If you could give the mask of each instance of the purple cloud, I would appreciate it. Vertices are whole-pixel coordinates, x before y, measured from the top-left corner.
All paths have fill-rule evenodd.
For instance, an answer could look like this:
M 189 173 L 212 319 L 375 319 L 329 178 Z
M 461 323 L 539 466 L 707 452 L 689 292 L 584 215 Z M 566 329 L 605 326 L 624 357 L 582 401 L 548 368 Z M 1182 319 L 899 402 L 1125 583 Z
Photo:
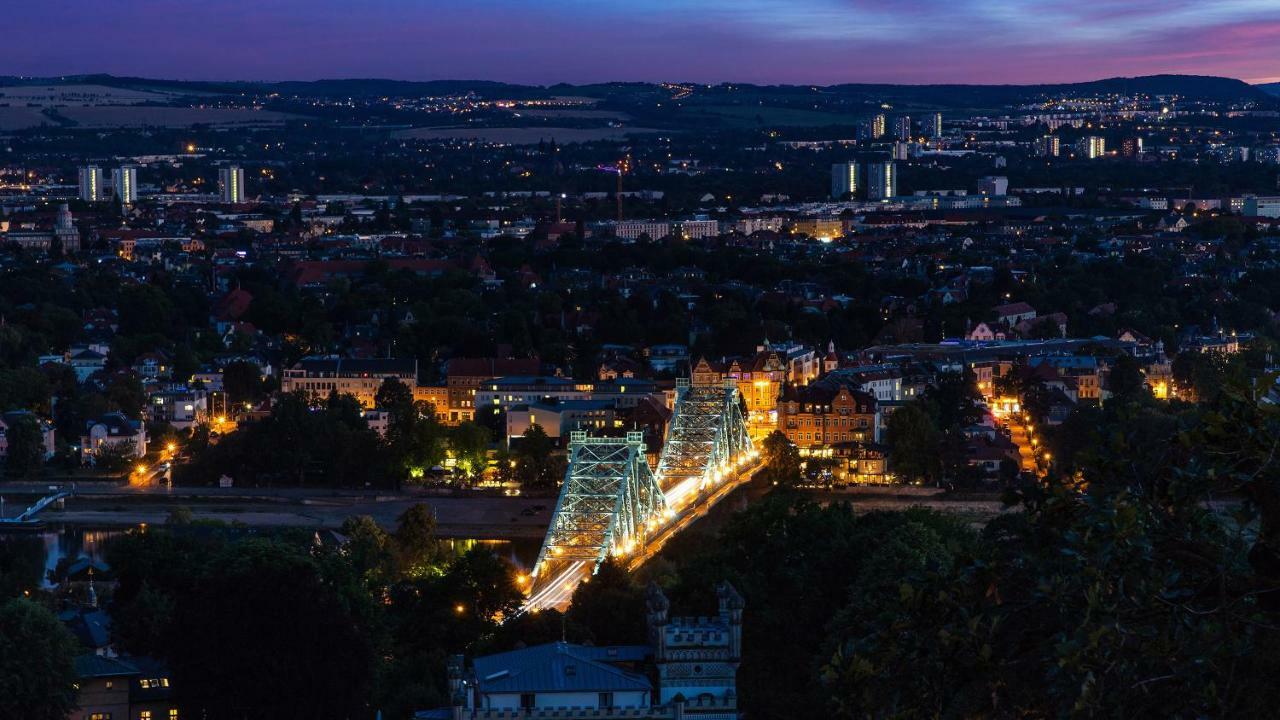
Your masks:
M 770 83 L 902 82 L 1045 82 L 1164 72 L 1218 74 L 1255 80 L 1280 74 L 1280 5 L 1272 0 L 1219 0 L 1210 4 L 1182 0 L 1118 0 L 1101 3 L 1065 3 L 1060 0 L 639 0 L 624 3 L 605 0 L 374 0 L 356 3 L 334 0 L 227 0 L 221 3 L 139 0 L 105 3 L 82 0 L 46 0 L 7 7 L 6 42 L 0 46 L 0 68 L 12 74 L 47 75 L 99 72 L 148 76 L 211 79 L 301 79 L 325 77 L 472 78 L 536 83 L 635 80 L 748 81 Z

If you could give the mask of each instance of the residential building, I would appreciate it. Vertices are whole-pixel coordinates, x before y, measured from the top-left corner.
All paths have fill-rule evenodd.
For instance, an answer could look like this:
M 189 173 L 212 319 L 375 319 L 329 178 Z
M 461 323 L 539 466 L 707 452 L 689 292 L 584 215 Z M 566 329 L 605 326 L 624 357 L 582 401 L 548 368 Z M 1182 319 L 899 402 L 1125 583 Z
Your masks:
M 235 165 L 219 168 L 218 181 L 221 202 L 228 204 L 237 204 L 244 203 L 246 197 L 245 193 L 244 174 L 243 168 Z
M 521 359 L 511 358 L 453 358 L 448 361 L 445 368 L 447 393 L 448 423 L 454 424 L 473 420 L 475 416 L 476 394 L 482 384 L 500 377 L 537 375 L 542 369 L 542 363 L 536 358 Z
M 775 216 L 767 217 L 747 217 L 739 219 L 734 226 L 735 230 L 745 235 L 750 235 L 756 232 L 764 231 L 773 232 L 780 232 L 785 224 L 783 218 Z
M 904 384 L 904 373 L 899 366 L 891 364 L 882 364 L 842 368 L 830 372 L 825 376 L 839 382 L 844 382 L 874 397 L 879 403 L 894 402 L 901 402 L 909 399 L 908 389 Z
M 79 168 L 78 198 L 85 202 L 100 202 L 107 199 L 106 185 L 102 169 L 97 166 L 87 166 Z
M 396 379 L 406 385 L 411 392 L 417 388 L 417 360 L 394 358 L 363 359 L 310 356 L 302 359 L 292 367 L 284 370 L 281 380 L 281 392 L 302 391 L 323 397 L 333 392 L 355 396 L 363 408 L 373 408 L 376 404 L 375 396 L 385 379 Z
M 162 352 L 145 352 L 136 358 L 131 368 L 136 375 L 145 380 L 155 380 L 169 375 L 172 368 L 170 359 Z
M 205 422 L 208 416 L 208 395 L 204 389 L 191 389 L 184 387 L 153 392 L 148 396 L 147 412 L 149 421 L 159 424 L 168 424 L 178 429 L 187 429 Z
M 67 716 L 68 720 L 181 720 L 178 707 L 171 698 L 171 682 L 164 664 L 149 658 L 123 657 L 89 653 L 78 656 L 73 660 L 77 678 L 77 707 Z
M 859 190 L 858 175 L 859 170 L 858 163 L 854 161 L 843 162 L 831 165 L 831 199 L 842 200 L 850 196 L 855 196 Z
M 123 660 L 96 654 L 84 654 L 73 659 L 77 677 L 77 708 L 68 715 L 68 720 L 111 720 L 130 717 L 129 695 L 131 682 L 138 674 L 137 668 Z
M 913 130 L 913 125 L 911 117 L 906 115 L 902 115 L 895 119 L 895 135 L 898 140 L 904 141 L 908 141 L 912 138 Z
M 1056 135 L 1047 135 L 1040 139 L 1040 154 L 1047 157 L 1058 157 L 1060 153 L 1060 138 Z
M 681 344 L 662 344 L 651 346 L 644 351 L 651 368 L 656 372 L 674 372 L 688 366 L 689 356 L 688 346 Z
M 615 401 L 604 399 L 588 399 L 557 402 L 538 402 L 509 406 L 506 413 L 506 434 L 508 438 L 518 438 L 535 425 L 541 427 L 548 437 L 555 438 L 567 437 L 570 432 L 580 430 L 599 435 L 605 431 L 621 427 L 620 415 Z
M 1077 153 L 1081 157 L 1087 159 L 1096 159 L 1105 157 L 1106 153 L 1105 139 L 1100 136 L 1085 136 L 1079 140 Z
M 433 407 L 436 419 L 441 422 L 452 425 L 458 425 L 458 420 L 449 421 L 449 390 L 447 386 L 419 385 L 414 390 L 414 402 L 425 402 Z
M 836 462 L 833 471 L 833 483 L 841 485 L 882 484 L 894 483 L 894 478 L 888 473 L 888 448 L 882 444 L 853 441 L 832 443 L 830 458 Z
M 822 362 L 812 350 L 799 345 L 765 344 L 757 347 L 755 355 L 745 358 L 734 358 L 718 362 L 712 362 L 703 357 L 692 369 L 691 378 L 693 385 L 720 385 L 727 381 L 735 383 L 746 407 L 748 432 L 755 440 L 761 440 L 778 427 L 778 398 L 786 383 L 806 384 L 818 378 L 822 371 Z
M 66 203 L 60 203 L 52 228 L 33 228 L 11 229 L 0 238 L 3 243 L 17 245 L 26 249 L 47 252 L 53 249 L 56 242 L 65 252 L 78 252 L 80 248 L 80 235 L 74 223 L 69 207 Z
M 616 223 L 614 235 L 621 239 L 634 240 L 646 235 L 649 239 L 660 239 L 672 234 L 672 223 L 663 221 L 625 221 Z
M 824 378 L 807 386 L 786 385 L 778 404 L 778 429 L 801 450 L 802 455 L 830 455 L 830 446 L 836 443 L 853 442 L 870 443 L 879 440 L 877 402 L 874 397 L 843 380 Z
M 506 376 L 483 382 L 477 389 L 475 395 L 475 406 L 477 410 L 491 411 L 505 409 L 522 404 L 560 402 L 591 399 L 592 386 L 588 384 L 579 384 L 571 379 L 553 376 Z
M 1004 176 L 989 176 L 982 178 L 979 182 L 979 189 L 981 193 L 986 196 L 1003 196 L 1007 195 L 1008 189 L 1008 178 Z
M 941 112 L 936 112 L 930 117 L 929 128 L 929 136 L 936 139 L 943 137 L 943 116 Z
M 886 134 L 887 128 L 887 119 L 885 115 L 881 113 L 874 116 L 870 122 L 871 134 L 872 139 L 880 139 Z
M 83 383 L 91 376 L 105 368 L 106 358 L 105 353 L 94 347 L 85 347 L 83 348 L 73 348 L 66 356 L 66 364 L 71 366 L 76 375 L 78 382 Z
M 0 463 L 7 458 L 9 445 L 8 432 L 11 427 L 27 418 L 35 422 L 40 432 L 44 449 L 44 458 L 47 460 L 52 458 L 55 452 L 55 430 L 52 424 L 40 418 L 30 411 L 11 411 L 0 413 Z
M 147 452 L 147 435 L 144 422 L 130 418 L 119 412 L 107 414 L 87 422 L 85 433 L 81 438 L 81 452 L 82 462 L 92 462 L 100 453 L 109 448 L 119 450 L 129 457 L 142 458 Z
M 1185 352 L 1196 352 L 1220 355 L 1230 355 L 1240 352 L 1239 336 L 1234 333 L 1229 334 L 1221 333 L 1217 335 L 1194 336 L 1181 339 L 1181 350 Z
M 839 218 L 803 218 L 793 221 L 790 231 L 794 234 L 805 235 L 824 242 L 828 242 L 844 234 L 843 223 Z
M 719 221 L 711 219 L 695 219 L 693 220 L 685 220 L 678 223 L 678 234 L 685 239 L 691 239 L 712 238 L 716 237 L 720 234 Z
M 1257 217 L 1280 218 L 1280 196 L 1269 196 L 1265 197 L 1253 196 L 1246 196 L 1243 200 L 1242 214 L 1249 217 Z
M 869 164 L 867 174 L 867 199 L 872 200 L 887 200 L 897 195 L 897 176 L 895 161 L 889 160 Z
M 116 197 L 121 204 L 126 206 L 134 204 L 137 200 L 137 169 L 132 166 L 122 166 L 112 171 L 112 189 Z
M 1021 322 L 1036 319 L 1037 315 L 1035 308 L 1024 302 L 1016 302 L 997 306 L 991 310 L 996 317 L 996 321 L 1006 327 L 1011 327 Z

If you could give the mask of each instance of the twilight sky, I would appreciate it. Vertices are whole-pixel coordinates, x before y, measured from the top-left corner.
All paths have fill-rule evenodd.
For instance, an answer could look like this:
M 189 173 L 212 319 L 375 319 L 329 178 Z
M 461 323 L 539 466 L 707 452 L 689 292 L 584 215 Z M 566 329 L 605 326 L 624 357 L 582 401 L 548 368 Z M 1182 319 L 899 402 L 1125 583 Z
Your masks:
M 1071 81 L 1166 72 L 1224 75 L 1252 81 L 1280 81 L 1280 0 L 739 0 L 176 0 L 13 0 L 6 4 L 4 42 L 0 44 L 0 74 L 49 75 L 100 72 L 165 78 L 262 80 L 367 77 L 406 79 L 487 79 L 538 84 L 616 80 L 788 83 L 891 82 L 1021 83 Z

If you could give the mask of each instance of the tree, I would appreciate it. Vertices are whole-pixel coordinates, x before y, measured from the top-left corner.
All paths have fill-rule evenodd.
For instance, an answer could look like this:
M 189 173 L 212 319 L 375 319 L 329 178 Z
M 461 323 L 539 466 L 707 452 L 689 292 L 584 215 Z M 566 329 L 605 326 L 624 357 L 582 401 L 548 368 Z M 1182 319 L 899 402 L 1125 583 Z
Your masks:
M 125 469 L 136 456 L 136 443 L 132 440 L 124 440 L 110 443 L 105 442 L 98 448 L 94 457 L 94 463 L 96 467 L 109 472 L 116 472 Z
M 263 383 L 261 370 L 255 363 L 243 361 L 236 361 L 228 364 L 223 370 L 223 382 L 224 388 L 231 401 L 236 403 L 245 402 L 258 402 L 263 396 Z
M 399 516 L 396 529 L 391 536 L 397 566 L 402 577 L 409 578 L 421 578 L 436 571 L 441 558 L 441 550 L 436 535 L 436 521 L 433 511 L 428 505 L 420 503 L 414 505 Z
M 106 395 L 111 408 L 119 411 L 132 418 L 139 418 L 146 403 L 146 395 L 139 379 L 131 373 L 117 373 L 112 376 L 106 388 Z
M 1206 352 L 1184 351 L 1174 357 L 1171 368 L 1174 379 L 1180 387 L 1191 389 L 1200 401 L 1213 401 L 1222 388 L 1227 375 L 1227 363 L 1219 354 Z
M 1114 399 L 1126 401 L 1142 397 L 1146 394 L 1145 387 L 1145 381 L 1138 363 L 1131 355 L 1124 353 L 1115 358 L 1111 366 L 1108 377 L 1108 387 Z
M 353 576 L 348 581 L 336 565 L 323 562 L 300 550 L 269 541 L 250 539 L 234 544 L 214 556 L 198 578 L 177 594 L 172 621 L 165 634 L 165 656 L 173 675 L 176 698 L 185 715 L 234 718 L 279 716 L 352 717 L 368 715 L 366 701 L 373 684 L 375 660 L 370 600 Z
M 554 467 L 551 461 L 551 455 L 554 445 L 541 426 L 534 424 L 528 428 L 517 442 L 513 443 L 512 454 L 516 462 L 515 476 L 522 486 L 529 488 L 553 488 L 561 478 L 554 473 Z
M 931 561 L 892 568 L 890 591 L 855 597 L 830 630 L 838 640 L 824 675 L 837 717 L 1047 717 L 1068 714 L 1083 717 L 1258 717 L 1272 715 L 1280 694 L 1270 679 L 1280 667 L 1279 601 L 1271 598 L 1280 576 L 1270 529 L 1280 528 L 1276 483 L 1280 409 L 1244 388 L 1228 385 L 1212 405 L 1162 423 L 1137 403 L 1104 409 L 1096 441 L 1088 453 L 1077 453 L 1075 470 L 1021 490 L 1022 513 L 1003 515 L 986 525 L 981 543 L 960 554 L 944 554 Z M 1234 511 L 1209 506 L 1226 491 L 1243 491 L 1247 503 Z M 1269 389 L 1276 378 L 1268 376 L 1253 389 Z
M 388 377 L 382 382 L 375 396 L 375 403 L 378 408 L 392 412 L 393 419 L 398 414 L 409 415 L 414 409 L 414 400 L 412 391 L 402 382 L 398 378 Z
M 340 531 L 348 539 L 343 549 L 353 570 L 366 584 L 371 590 L 383 588 L 393 578 L 395 561 L 392 539 L 370 516 L 365 515 L 349 518 L 344 521 Z
M 190 525 L 193 521 L 194 517 L 193 512 L 190 507 L 184 506 L 176 506 L 170 510 L 165 522 L 166 525 L 179 526 Z
M 775 487 L 792 488 L 799 484 L 802 478 L 799 451 L 781 431 L 775 430 L 763 441 L 763 467 L 760 473 L 761 478 Z
M 916 400 L 897 409 L 889 415 L 885 430 L 885 438 L 890 447 L 889 460 L 894 473 L 905 479 L 932 482 L 940 480 L 943 436 L 928 408 L 926 401 Z
M 0 601 L 38 589 L 44 579 L 45 571 L 45 550 L 42 540 L 36 536 L 22 535 L 0 536 Z
M 459 469 L 466 478 L 478 477 L 484 470 L 487 465 L 487 453 L 491 438 L 489 431 L 483 427 L 470 422 L 465 422 L 451 429 L 448 441 L 449 447 Z
M 597 645 L 642 644 L 646 642 L 645 590 L 635 582 L 626 567 L 610 557 L 603 562 L 589 581 L 581 584 L 574 591 L 570 607 L 566 613 L 566 621 L 574 623 L 587 633 L 589 641 Z
M 39 423 L 33 416 L 24 413 L 16 416 L 8 425 L 5 431 L 8 447 L 5 468 L 6 475 L 11 478 L 30 480 L 36 478 L 44 464 L 46 448 Z
M 77 698 L 75 686 L 77 678 L 73 662 L 77 651 L 77 644 L 73 636 L 51 612 L 25 598 L 13 598 L 0 605 L 0 693 L 0 717 L 38 720 L 64 720 L 75 707 Z

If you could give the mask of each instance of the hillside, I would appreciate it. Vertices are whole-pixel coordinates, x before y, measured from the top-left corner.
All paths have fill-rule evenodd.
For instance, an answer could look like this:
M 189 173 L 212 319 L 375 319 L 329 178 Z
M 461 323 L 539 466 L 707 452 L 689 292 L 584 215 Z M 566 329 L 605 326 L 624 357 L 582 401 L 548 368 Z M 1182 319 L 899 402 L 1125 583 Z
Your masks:
M 1120 77 L 1080 83 L 1025 85 L 938 84 L 920 85 L 853 83 L 822 87 L 777 85 L 757 86 L 746 84 L 700 86 L 699 95 L 715 95 L 727 92 L 748 93 L 784 101 L 815 93 L 852 99 L 947 107 L 996 107 L 1052 97 L 1109 93 L 1164 95 L 1178 95 L 1195 100 L 1226 102 L 1239 101 L 1269 101 L 1280 92 L 1280 83 L 1256 87 L 1232 78 L 1185 75 L 1157 75 L 1128 78 Z M 91 84 L 130 89 L 200 94 L 213 93 L 277 92 L 285 95 L 366 97 L 447 95 L 474 92 L 483 96 L 516 98 L 555 95 L 578 95 L 604 98 L 664 94 L 662 88 L 656 83 L 608 83 L 592 85 L 559 84 L 548 87 L 509 84 L 500 82 L 455 80 L 413 81 L 378 79 L 328 79 L 309 81 L 257 82 L 226 81 L 222 82 L 169 80 L 111 76 L 99 74 L 50 78 L 0 77 L 0 86 L 28 85 Z

